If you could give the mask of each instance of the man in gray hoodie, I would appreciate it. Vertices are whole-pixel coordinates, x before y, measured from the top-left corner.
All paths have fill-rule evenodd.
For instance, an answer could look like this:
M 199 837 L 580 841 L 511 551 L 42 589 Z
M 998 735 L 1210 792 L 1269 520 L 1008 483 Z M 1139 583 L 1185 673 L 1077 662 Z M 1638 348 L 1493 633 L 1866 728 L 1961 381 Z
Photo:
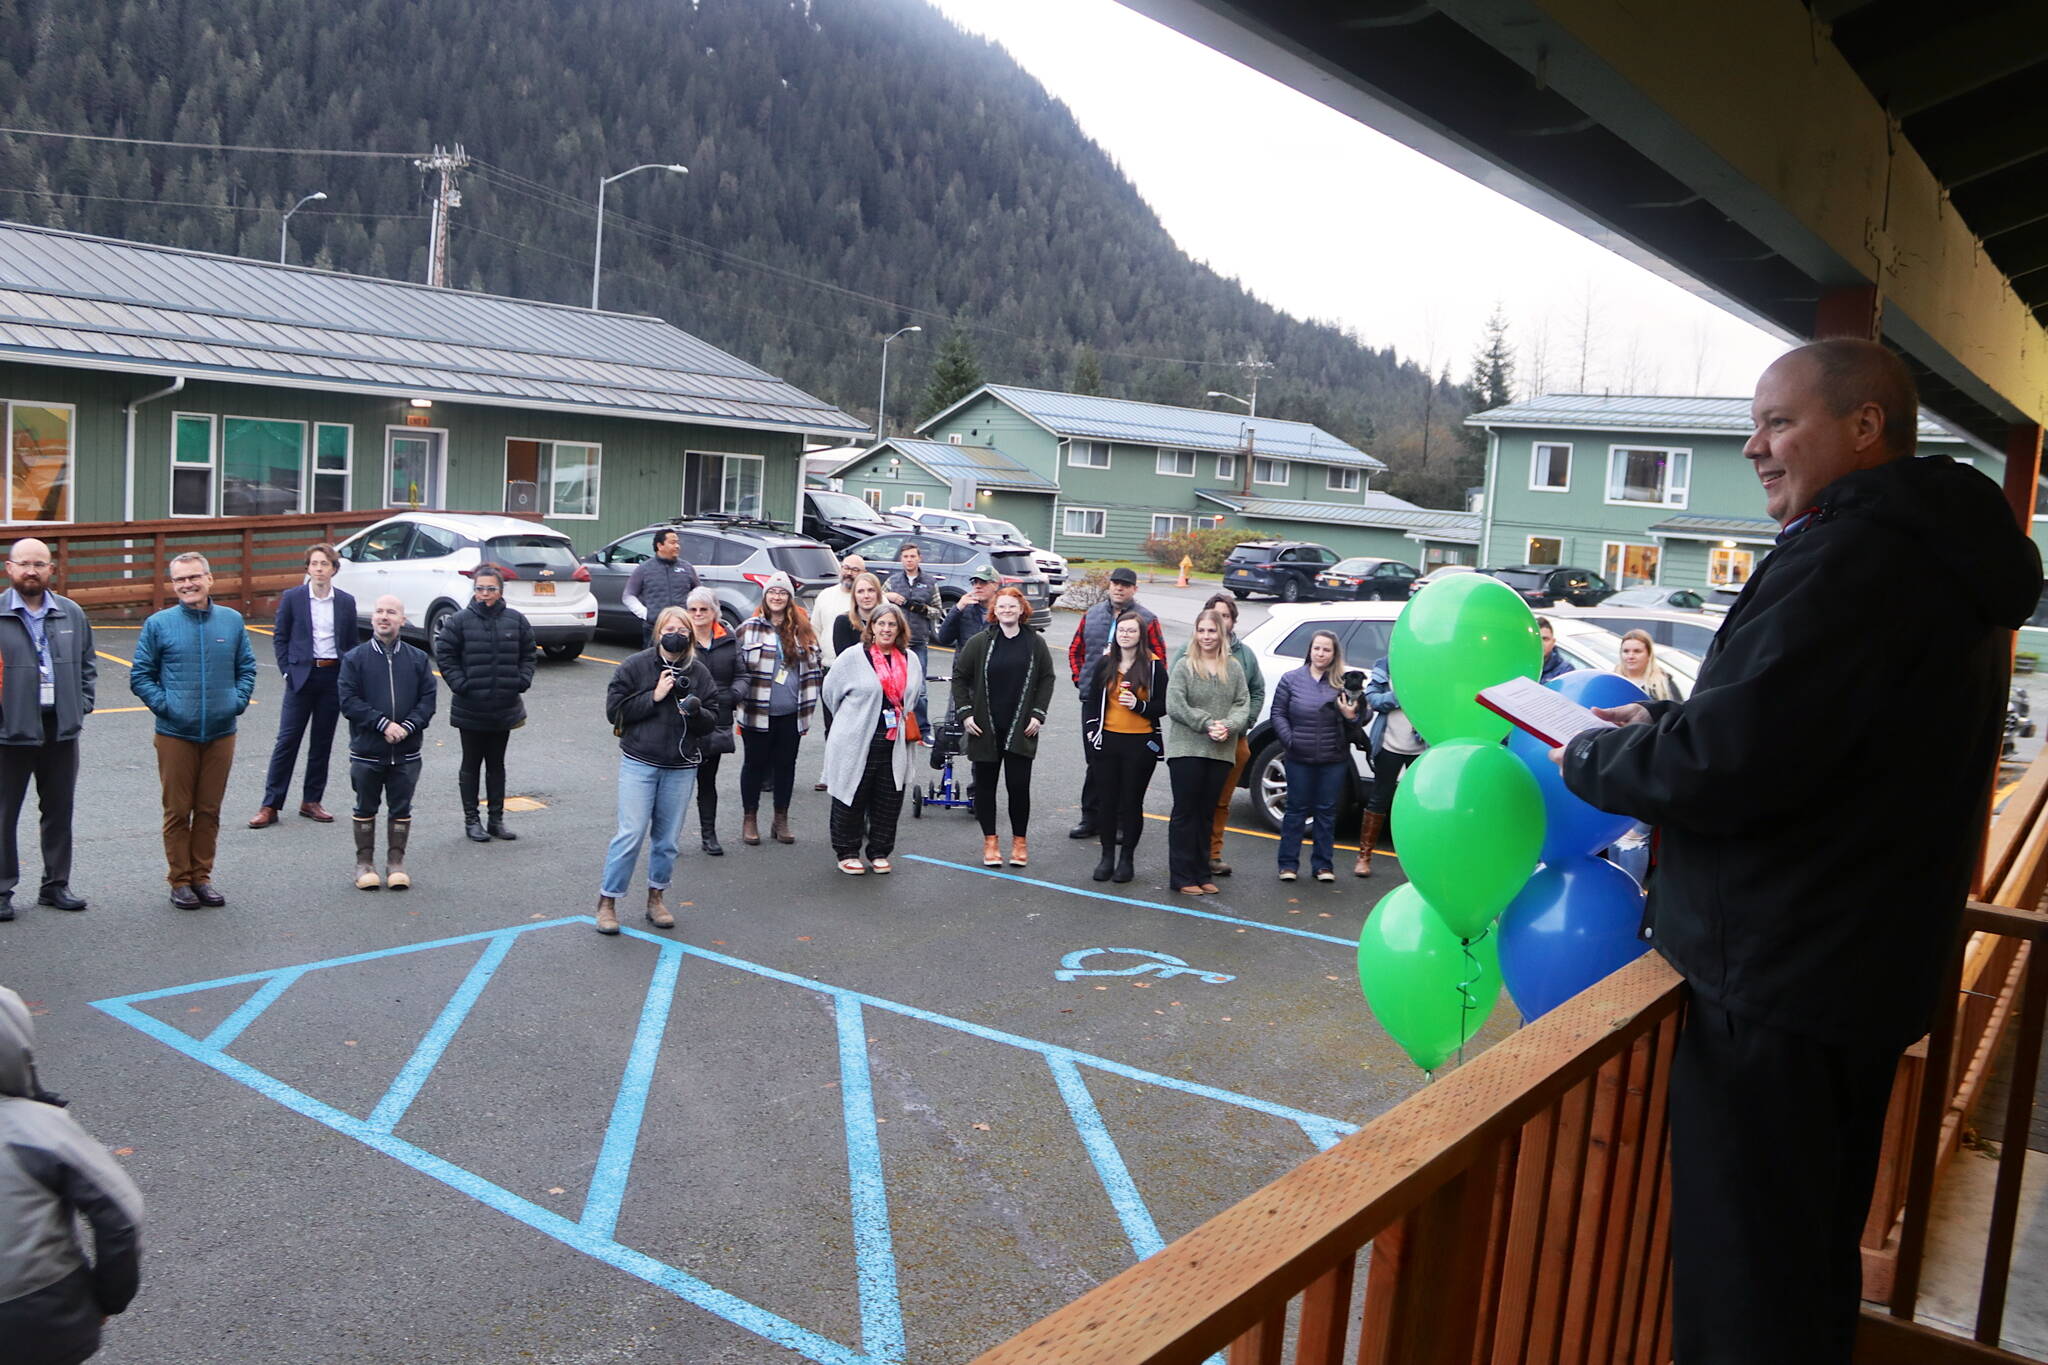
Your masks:
M 103 1320 L 126 1309 L 138 1287 L 142 1196 L 123 1170 L 64 1110 L 62 1099 L 40 1088 L 33 1061 L 33 1029 L 29 1009 L 16 992 L 0 986 L 0 1344 L 9 1365 L 77 1365 L 98 1351 Z M 95 1257 L 88 1262 L 75 1232 L 80 1215 L 93 1227 Z

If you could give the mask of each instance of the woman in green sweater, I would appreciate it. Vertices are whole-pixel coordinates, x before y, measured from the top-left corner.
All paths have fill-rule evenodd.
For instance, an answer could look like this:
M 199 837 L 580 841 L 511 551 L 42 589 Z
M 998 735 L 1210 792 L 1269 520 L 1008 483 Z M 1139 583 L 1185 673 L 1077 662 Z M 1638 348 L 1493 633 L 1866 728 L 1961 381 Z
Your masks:
M 1225 643 L 1227 626 L 1220 613 L 1208 610 L 1198 616 L 1190 649 L 1174 663 L 1168 679 L 1166 753 L 1173 798 L 1169 835 L 1170 883 L 1183 895 L 1215 894 L 1218 890 L 1211 878 L 1208 834 L 1221 786 L 1227 780 L 1239 737 L 1249 728 L 1252 710 L 1245 670 L 1232 658 Z

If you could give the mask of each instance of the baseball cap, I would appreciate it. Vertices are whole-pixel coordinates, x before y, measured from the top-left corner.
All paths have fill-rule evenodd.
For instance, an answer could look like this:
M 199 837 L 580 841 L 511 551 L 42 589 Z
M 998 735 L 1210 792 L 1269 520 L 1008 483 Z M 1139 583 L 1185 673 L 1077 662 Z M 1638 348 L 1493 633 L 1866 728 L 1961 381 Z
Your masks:
M 1128 567 L 1119 567 L 1112 570 L 1109 576 L 1109 582 L 1122 585 L 1137 586 L 1138 580 L 1135 571 Z
M 978 581 L 992 583 L 1000 582 L 1000 576 L 989 560 L 983 559 L 972 564 L 968 570 L 968 576 L 971 581 Z

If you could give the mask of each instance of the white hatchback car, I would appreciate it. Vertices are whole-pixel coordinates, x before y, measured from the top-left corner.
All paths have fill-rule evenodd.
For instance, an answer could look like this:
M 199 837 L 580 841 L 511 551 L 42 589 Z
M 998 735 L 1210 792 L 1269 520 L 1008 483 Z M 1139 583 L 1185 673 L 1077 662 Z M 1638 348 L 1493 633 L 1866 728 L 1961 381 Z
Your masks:
M 1330 630 L 1338 636 L 1346 668 L 1368 669 L 1387 654 L 1394 623 L 1408 603 L 1401 600 L 1275 604 L 1266 618 L 1240 637 L 1257 659 L 1266 683 L 1266 704 L 1248 736 L 1252 756 L 1239 783 L 1252 793 L 1254 811 L 1267 828 L 1278 830 L 1285 806 L 1286 787 L 1283 752 L 1270 724 L 1270 702 L 1279 676 L 1301 665 L 1310 640 L 1318 630 Z M 1559 651 L 1577 670 L 1616 671 L 1619 663 L 1620 632 L 1602 627 L 1591 613 L 1572 615 L 1544 612 L 1553 625 Z M 1659 646 L 1655 656 L 1684 696 L 1691 694 L 1699 667 L 1698 658 L 1681 650 Z M 1350 800 L 1361 801 L 1371 770 L 1364 750 L 1352 750 L 1356 771 Z
M 566 660 L 578 657 L 594 633 L 598 609 L 587 570 L 579 563 L 570 537 L 541 523 L 496 515 L 422 511 L 400 513 L 367 527 L 337 546 L 341 562 L 334 582 L 354 596 L 366 629 L 371 608 L 379 595 L 394 594 L 404 603 L 408 633 L 431 643 L 450 616 L 472 601 L 471 574 L 486 561 L 504 571 L 504 601 L 527 617 L 538 645 L 550 659 Z

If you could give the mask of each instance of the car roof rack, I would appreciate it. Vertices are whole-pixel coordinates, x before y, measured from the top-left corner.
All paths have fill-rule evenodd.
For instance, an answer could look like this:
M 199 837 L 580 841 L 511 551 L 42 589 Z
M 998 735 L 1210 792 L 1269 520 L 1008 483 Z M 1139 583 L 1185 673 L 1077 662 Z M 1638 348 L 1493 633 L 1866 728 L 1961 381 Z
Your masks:
M 720 513 L 701 513 L 667 519 L 669 525 L 715 525 L 725 529 L 752 529 L 788 533 L 788 526 L 784 523 L 747 515 Z

